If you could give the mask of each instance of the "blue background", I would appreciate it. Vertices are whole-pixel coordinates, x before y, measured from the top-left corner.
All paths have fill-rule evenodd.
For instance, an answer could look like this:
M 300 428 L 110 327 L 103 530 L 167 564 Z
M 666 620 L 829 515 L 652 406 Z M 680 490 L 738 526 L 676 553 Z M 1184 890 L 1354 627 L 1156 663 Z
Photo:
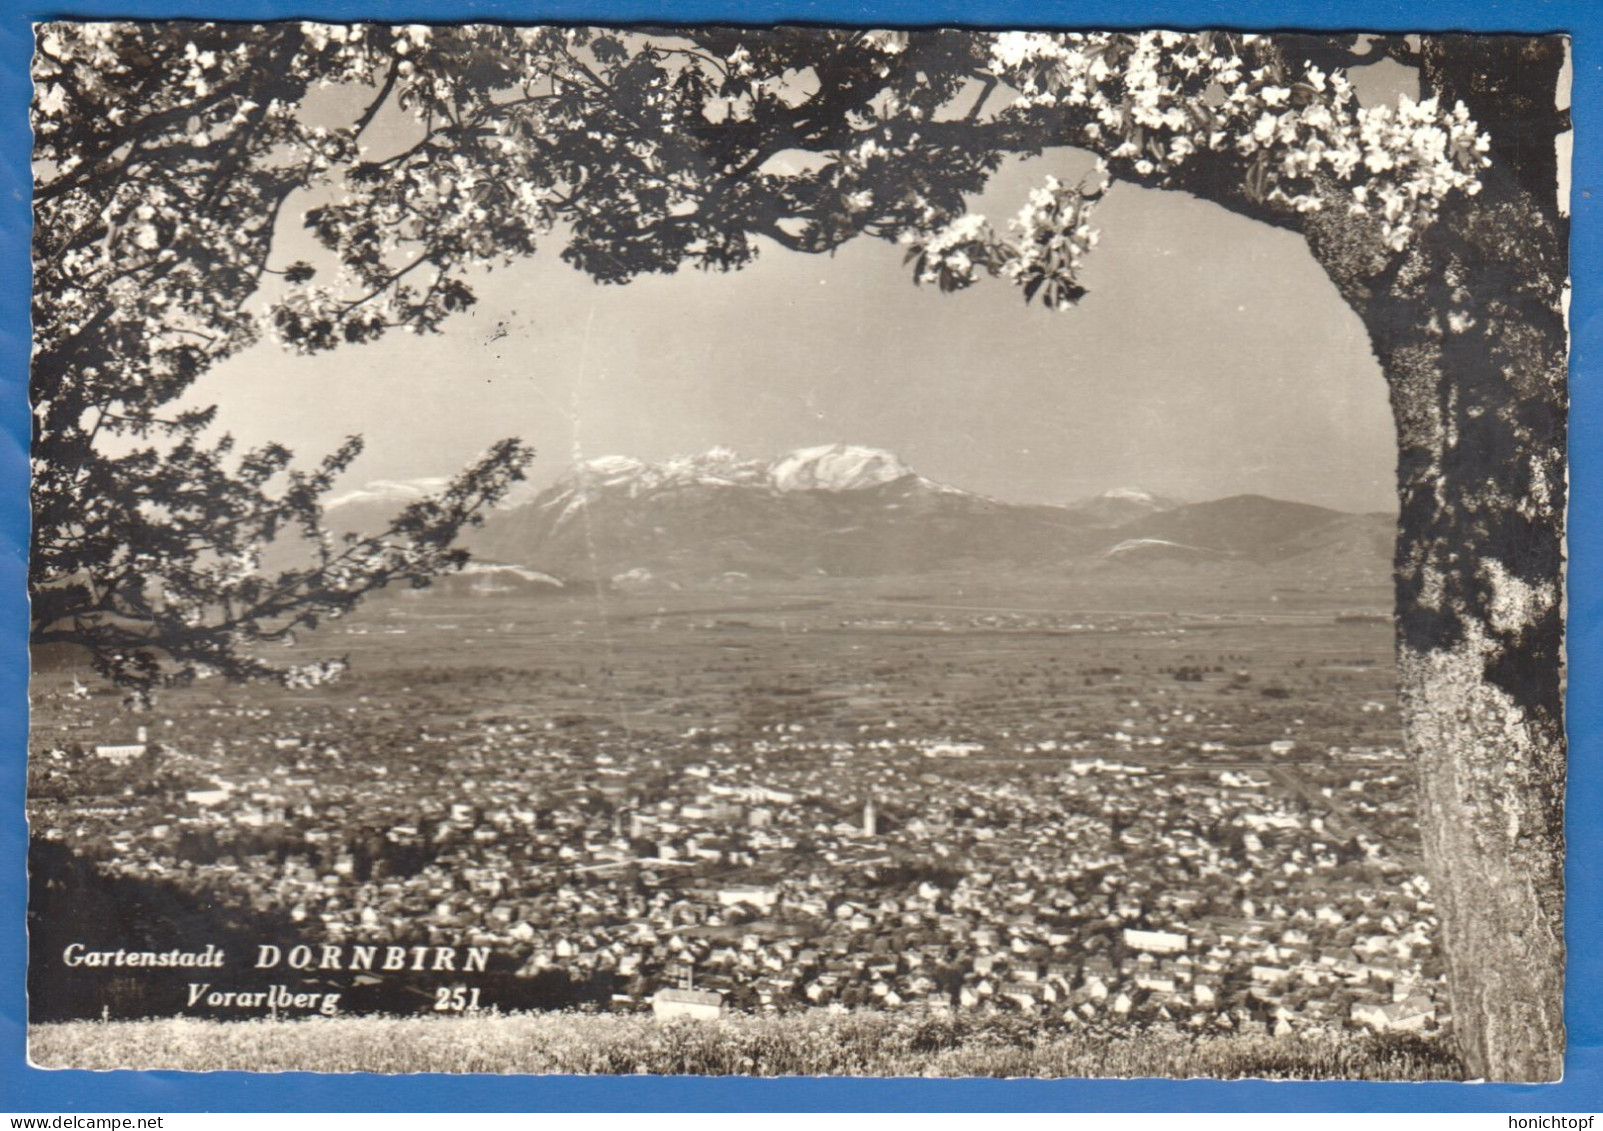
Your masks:
M 1280 0 L 1103 0 L 1091 4 L 1018 0 L 606 0 L 301 0 L 89 0 L 66 7 L 38 0 L 0 0 L 0 1111 L 21 1112 L 637 1110 L 1276 1110 L 1586 1112 L 1603 1107 L 1603 872 L 1588 865 L 1603 861 L 1603 784 L 1594 753 L 1603 735 L 1603 685 L 1598 662 L 1603 650 L 1603 402 L 1592 360 L 1603 343 L 1603 213 L 1603 149 L 1593 143 L 1603 105 L 1603 7 L 1590 0 Z M 602 22 L 823 22 L 827 23 L 1302 28 L 1332 30 L 1567 32 L 1575 36 L 1573 226 L 1571 526 L 1568 847 L 1568 1051 L 1564 1081 L 1557 1085 L 1515 1085 L 1117 1081 L 867 1080 L 429 1076 L 406 1077 L 39 1071 L 25 1066 L 25 853 L 27 440 L 29 184 L 28 75 L 32 20 L 190 17 L 404 21 L 486 20 Z

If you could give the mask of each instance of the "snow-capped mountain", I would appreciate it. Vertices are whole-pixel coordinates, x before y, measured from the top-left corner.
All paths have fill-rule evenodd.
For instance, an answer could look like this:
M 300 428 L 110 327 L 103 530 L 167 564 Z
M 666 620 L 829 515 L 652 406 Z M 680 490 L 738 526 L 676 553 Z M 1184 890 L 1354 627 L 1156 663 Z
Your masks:
M 894 454 L 878 449 L 846 444 L 833 444 L 795 450 L 769 462 L 744 458 L 727 447 L 716 447 L 700 454 L 675 456 L 654 463 L 627 456 L 605 456 L 576 463 L 539 502 L 544 507 L 561 506 L 564 511 L 607 493 L 620 493 L 632 499 L 663 491 L 702 487 L 747 487 L 779 492 L 816 491 L 839 492 L 861 490 L 913 478 L 928 489 L 954 491 L 919 477 Z
M 1068 506 L 1011 504 L 924 478 L 895 454 L 876 448 L 840 443 L 798 449 L 769 460 L 747 458 L 725 447 L 653 462 L 619 454 L 578 462 L 545 490 L 495 509 L 482 527 L 464 532 L 462 543 L 484 567 L 452 584 L 478 592 L 578 593 L 596 585 L 628 588 L 832 576 L 888 575 L 971 569 L 1145 569 L 1149 567 L 1257 569 L 1270 566 L 1320 574 L 1386 576 L 1395 521 L 1387 515 L 1356 515 L 1253 495 L 1188 505 L 1136 488 L 1120 488 Z M 444 479 L 376 482 L 333 501 L 328 516 L 335 529 L 379 530 L 407 504 L 443 485 Z
M 874 448 L 840 443 L 799 449 L 769 461 L 747 459 L 726 448 L 653 462 L 615 455 L 581 462 L 530 503 L 498 513 L 467 539 L 474 551 L 502 560 L 515 560 L 562 577 L 598 581 L 703 580 L 727 575 L 801 578 L 822 574 L 894 573 L 946 568 L 970 561 L 1048 562 L 1076 552 L 1086 523 L 1063 507 L 1012 506 L 923 478 L 893 453 Z
M 844 444 L 834 444 L 796 450 L 770 463 L 766 470 L 769 481 L 776 491 L 816 490 L 848 491 L 883 485 L 913 476 L 913 471 L 896 456 L 883 450 Z
M 762 483 L 764 468 L 760 462 L 743 459 L 729 448 L 716 447 L 703 453 L 671 457 L 654 463 L 627 456 L 605 456 L 577 463 L 559 482 L 558 487 L 569 491 L 622 489 L 635 496 L 652 491 L 686 486 L 758 485 Z

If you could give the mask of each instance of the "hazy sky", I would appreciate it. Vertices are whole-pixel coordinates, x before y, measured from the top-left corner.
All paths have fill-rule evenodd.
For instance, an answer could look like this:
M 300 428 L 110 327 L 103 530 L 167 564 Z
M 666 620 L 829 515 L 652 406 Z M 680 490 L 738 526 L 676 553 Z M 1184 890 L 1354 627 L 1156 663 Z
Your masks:
M 1385 386 L 1362 327 L 1312 260 L 1302 240 L 1185 195 L 1117 184 L 1095 215 L 1103 236 L 1084 277 L 1090 296 L 1065 314 L 1025 305 L 1020 290 L 995 279 L 953 296 L 914 286 L 899 247 L 861 239 L 832 257 L 807 257 L 771 246 L 743 273 L 643 278 L 625 287 L 600 287 L 559 261 L 555 242 L 532 260 L 470 280 L 482 301 L 433 337 L 400 336 L 303 359 L 265 342 L 209 373 L 196 387 L 195 400 L 219 403 L 221 423 L 248 444 L 278 438 L 310 460 L 353 431 L 365 435 L 369 448 L 346 482 L 449 474 L 498 437 L 520 435 L 539 450 L 533 481 L 547 483 L 575 459 L 622 453 L 650 459 L 725 445 L 753 458 L 839 440 L 890 449 L 927 477 L 1014 501 L 1060 502 L 1129 484 L 1194 500 L 1252 491 L 1359 511 L 1392 508 L 1395 452 Z M 1067 153 L 1006 166 L 976 207 L 1003 224 L 1045 172 L 1076 178 L 1089 159 Z

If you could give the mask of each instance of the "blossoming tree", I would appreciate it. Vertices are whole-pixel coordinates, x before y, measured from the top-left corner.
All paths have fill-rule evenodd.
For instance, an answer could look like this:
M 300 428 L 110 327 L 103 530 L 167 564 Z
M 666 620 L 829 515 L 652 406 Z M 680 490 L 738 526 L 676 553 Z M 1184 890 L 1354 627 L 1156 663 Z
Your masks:
M 1442 925 L 1457 1038 L 1471 1072 L 1500 1079 L 1552 1079 L 1562 1061 L 1562 519 L 1565 503 L 1565 221 L 1557 207 L 1555 139 L 1567 124 L 1553 102 L 1565 49 L 1562 40 L 1451 36 L 1401 40 L 1210 33 L 1005 33 L 688 29 L 660 32 L 488 27 L 118 25 L 45 26 L 36 59 L 37 265 L 35 620 L 39 638 L 85 640 L 114 676 L 209 662 L 250 675 L 233 642 L 307 623 L 394 575 L 421 579 L 442 564 L 450 533 L 503 488 L 527 453 L 504 445 L 445 498 L 372 546 L 328 551 L 313 570 L 266 583 L 251 568 L 260 543 L 292 521 L 317 529 L 317 497 L 353 455 L 347 448 L 310 473 L 292 474 L 276 447 L 231 462 L 225 445 L 205 443 L 210 414 L 161 415 L 203 370 L 267 331 L 302 352 L 371 340 L 394 328 L 430 331 L 475 300 L 465 273 L 557 243 L 568 263 L 605 284 L 682 268 L 739 269 L 768 246 L 816 254 L 861 235 L 904 243 L 915 280 L 951 291 L 996 276 L 1048 308 L 1068 311 L 1083 294 L 1081 266 L 1096 244 L 1095 205 L 1118 181 L 1183 192 L 1297 234 L 1365 325 L 1389 385 L 1398 438 L 1397 651 L 1409 747 L 1418 764 L 1425 855 Z M 1098 155 L 1097 172 L 1075 186 L 1048 180 L 999 228 L 966 207 L 1006 158 L 1067 145 Z M 1388 54 L 1418 71 L 1421 98 L 1363 107 L 1343 70 Z M 325 255 L 318 264 L 275 260 L 274 237 L 294 200 Z M 331 85 L 350 95 L 347 121 L 313 126 L 301 112 L 311 90 Z M 375 153 L 367 136 L 378 115 L 405 115 L 412 130 L 405 144 Z M 107 435 L 165 438 L 114 457 Z
M 467 558 L 452 542 L 518 479 L 532 454 L 518 440 L 501 442 L 436 497 L 419 501 L 375 536 L 334 539 L 322 525 L 320 500 L 363 449 L 354 436 L 311 469 L 298 470 L 281 444 L 238 453 L 230 436 L 210 436 L 214 409 L 176 407 L 200 373 L 257 339 L 260 321 L 242 304 L 268 274 L 275 215 L 292 192 L 332 169 L 341 141 L 301 126 L 291 111 L 305 92 L 310 71 L 282 85 L 253 79 L 249 91 L 220 72 L 227 65 L 262 65 L 275 59 L 267 43 L 202 51 L 184 30 L 160 40 L 108 27 L 44 31 L 39 43 L 34 261 L 32 636 L 35 643 L 85 647 L 98 670 L 143 701 L 158 687 L 216 673 L 235 678 L 270 677 L 305 687 L 339 675 L 343 661 L 277 664 L 266 648 L 353 608 L 364 595 L 391 583 L 423 584 Z M 304 537 L 295 568 L 263 571 L 263 553 L 271 542 Z M 458 296 L 443 293 L 432 300 L 436 318 L 458 305 Z M 173 89 L 119 86 L 139 74 Z M 316 342 L 315 326 L 298 336 Z

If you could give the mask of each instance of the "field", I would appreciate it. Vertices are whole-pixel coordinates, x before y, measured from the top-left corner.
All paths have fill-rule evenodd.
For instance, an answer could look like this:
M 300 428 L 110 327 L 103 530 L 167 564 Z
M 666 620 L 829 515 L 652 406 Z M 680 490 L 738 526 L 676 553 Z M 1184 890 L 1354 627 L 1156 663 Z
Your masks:
M 804 720 L 811 730 L 855 734 L 862 724 L 913 729 L 961 726 L 990 739 L 1058 716 L 1087 731 L 1124 706 L 1108 698 L 1246 690 L 1241 721 L 1271 713 L 1276 736 L 1292 716 L 1322 715 L 1351 731 L 1350 699 L 1392 696 L 1390 623 L 1335 624 L 1335 615 L 1356 609 L 1378 614 L 1390 602 L 1387 585 L 1277 587 L 1272 572 L 1212 574 L 1201 568 L 1153 578 L 939 575 L 902 579 L 819 579 L 816 583 L 607 595 L 478 598 L 419 591 L 376 600 L 348 622 L 333 622 L 272 659 L 345 655 L 353 666 L 345 681 L 311 695 L 269 686 L 225 687 L 211 681 L 164 693 L 161 713 L 177 719 L 178 732 L 152 737 L 193 741 L 191 726 L 205 712 L 358 713 L 375 730 L 397 717 L 429 723 L 435 732 L 464 720 L 528 716 L 585 734 L 678 739 L 689 726 L 708 732 L 782 718 Z M 95 710 L 53 711 L 53 699 L 75 675 L 70 657 L 36 656 L 34 742 L 114 739 L 116 694 L 98 689 Z M 1214 669 L 1193 688 L 1174 686 L 1173 668 L 1189 664 Z M 1263 687 L 1289 692 L 1284 708 L 1261 701 Z
M 659 1024 L 644 1016 L 545 1014 L 481 1018 L 379 1018 L 231 1023 L 186 1019 L 133 1022 L 79 1022 L 32 1027 L 29 1058 L 36 1066 L 95 1069 L 236 1070 L 401 1073 L 420 1071 L 505 1074 L 1004 1077 L 1109 1077 L 1430 1080 L 1461 1080 L 1461 1070 L 1438 1043 L 1409 1038 L 1306 1033 L 1290 1039 L 1238 1036 L 1197 1039 L 1166 1030 L 1110 1039 L 1065 1033 L 1047 1034 L 1029 1024 L 926 1019 L 862 1013 L 728 1018 L 716 1022 Z

